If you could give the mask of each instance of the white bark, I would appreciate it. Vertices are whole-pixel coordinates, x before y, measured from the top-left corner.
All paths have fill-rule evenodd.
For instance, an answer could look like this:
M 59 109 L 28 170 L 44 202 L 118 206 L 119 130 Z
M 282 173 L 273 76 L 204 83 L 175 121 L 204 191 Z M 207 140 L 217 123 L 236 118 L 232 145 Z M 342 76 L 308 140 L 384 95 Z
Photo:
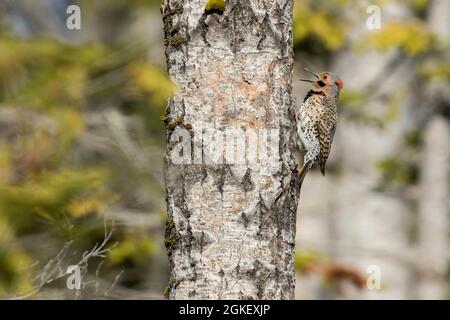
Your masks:
M 206 0 L 185 1 L 165 0 L 162 6 L 165 28 L 167 67 L 171 77 L 180 89 L 168 104 L 168 145 L 165 160 L 165 177 L 167 193 L 168 217 L 166 240 L 170 264 L 169 299 L 294 299 L 294 267 L 293 263 L 298 184 L 292 152 L 295 147 L 295 139 L 291 114 L 292 36 L 292 0 L 226 1 L 225 11 L 205 12 Z M 268 153 L 269 163 L 260 158 L 237 163 L 205 164 L 207 150 L 198 139 L 205 126 L 220 133 L 230 129 L 239 129 L 248 136 L 237 141 L 246 143 L 246 149 L 236 151 L 236 157 L 247 155 L 256 146 L 260 152 L 264 144 L 264 129 L 276 134 L 269 139 L 277 146 Z M 222 156 L 224 150 L 217 139 L 208 148 L 217 148 Z M 251 129 L 259 129 L 253 137 L 258 140 L 257 145 L 251 143 Z M 184 164 L 177 164 L 181 155 Z M 194 138 L 194 143 L 184 143 Z M 185 136 L 181 143 L 179 135 Z

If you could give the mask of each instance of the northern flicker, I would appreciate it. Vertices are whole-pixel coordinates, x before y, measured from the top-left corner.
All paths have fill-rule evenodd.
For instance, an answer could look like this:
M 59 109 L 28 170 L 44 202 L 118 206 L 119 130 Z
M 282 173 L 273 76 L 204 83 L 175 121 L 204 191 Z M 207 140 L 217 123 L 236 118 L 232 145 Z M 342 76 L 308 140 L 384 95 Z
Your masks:
M 318 163 L 322 174 L 325 175 L 325 165 L 331 150 L 331 146 L 336 127 L 337 117 L 337 104 L 340 92 L 343 87 L 343 81 L 336 75 L 329 72 L 323 72 L 318 74 L 306 68 L 304 69 L 312 74 L 318 79 L 312 80 L 300 79 L 312 84 L 312 89 L 307 93 L 301 106 L 296 112 L 296 122 L 298 135 L 305 151 L 304 162 L 299 174 L 300 176 L 300 186 L 301 186 L 307 172 L 314 165 Z

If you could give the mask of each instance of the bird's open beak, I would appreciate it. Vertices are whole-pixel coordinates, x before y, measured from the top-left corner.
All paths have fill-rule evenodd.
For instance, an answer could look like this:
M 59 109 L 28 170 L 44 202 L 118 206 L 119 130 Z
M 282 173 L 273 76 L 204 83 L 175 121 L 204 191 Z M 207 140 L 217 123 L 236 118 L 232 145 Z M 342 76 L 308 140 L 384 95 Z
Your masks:
M 308 82 L 312 82 L 311 83 L 316 81 L 312 80 L 306 79 L 300 79 L 300 81 Z
M 305 70 L 309 72 L 314 75 L 317 79 L 320 79 L 319 75 L 314 72 L 308 68 L 306 67 L 304 67 L 304 71 Z

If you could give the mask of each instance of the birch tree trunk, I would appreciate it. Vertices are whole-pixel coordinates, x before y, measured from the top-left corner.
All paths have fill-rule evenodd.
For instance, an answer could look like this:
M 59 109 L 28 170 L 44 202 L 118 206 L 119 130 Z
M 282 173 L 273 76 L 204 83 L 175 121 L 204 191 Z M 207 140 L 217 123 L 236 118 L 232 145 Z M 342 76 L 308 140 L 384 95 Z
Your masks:
M 166 245 L 170 263 L 169 299 L 294 299 L 294 248 L 298 185 L 294 159 L 295 135 L 291 106 L 291 85 L 293 58 L 292 43 L 292 0 L 209 1 L 205 0 L 164 0 L 161 9 L 164 23 L 167 65 L 170 76 L 178 87 L 178 92 L 169 102 L 166 114 L 163 118 L 167 126 L 167 150 L 165 160 L 165 178 L 167 195 L 168 217 L 166 228 Z

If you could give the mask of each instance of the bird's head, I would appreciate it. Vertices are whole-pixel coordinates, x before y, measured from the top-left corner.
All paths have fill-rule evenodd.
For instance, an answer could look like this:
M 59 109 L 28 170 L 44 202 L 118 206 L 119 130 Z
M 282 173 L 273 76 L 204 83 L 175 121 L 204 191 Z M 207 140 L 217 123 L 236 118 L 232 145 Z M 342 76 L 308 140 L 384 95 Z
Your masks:
M 316 80 L 300 79 L 303 81 L 310 82 L 312 85 L 313 91 L 317 92 L 321 92 L 325 93 L 329 97 L 335 97 L 337 98 L 340 92 L 343 88 L 343 80 L 341 80 L 339 76 L 330 72 L 322 72 L 318 74 L 305 67 L 304 69 L 312 74 L 316 77 Z

